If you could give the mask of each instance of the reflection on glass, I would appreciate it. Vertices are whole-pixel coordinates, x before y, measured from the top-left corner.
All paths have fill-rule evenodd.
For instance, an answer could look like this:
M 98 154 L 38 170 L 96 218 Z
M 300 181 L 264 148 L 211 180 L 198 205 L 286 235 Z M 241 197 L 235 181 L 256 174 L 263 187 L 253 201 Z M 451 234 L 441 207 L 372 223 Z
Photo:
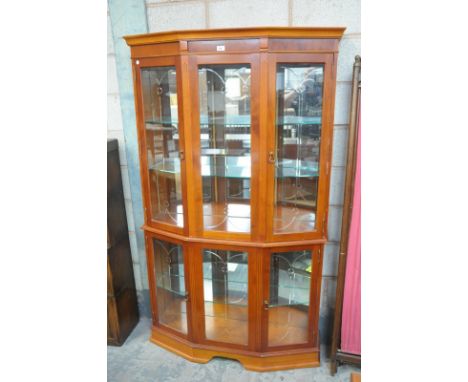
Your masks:
M 248 254 L 243 252 L 204 249 L 203 254 L 204 307 L 205 311 L 205 324 L 206 338 L 210 340 L 244 345 L 248 345 Z
M 159 323 L 185 334 L 187 333 L 187 314 L 185 280 L 184 267 L 183 248 L 179 245 L 159 240 L 153 238 L 154 256 L 154 269 L 157 289 L 156 294 Z
M 250 203 L 251 149 L 250 82 L 251 71 L 249 65 L 209 65 L 199 67 L 200 127 L 203 199 L 203 211 L 204 229 L 209 230 L 239 232 L 250 232 Z
M 283 252 L 273 253 L 271 258 L 270 271 L 270 283 L 268 313 L 268 346 L 278 346 L 305 343 L 308 341 L 309 331 L 308 319 L 310 296 L 310 286 L 312 270 L 312 253 L 308 249 L 303 251 Z
M 278 64 L 276 76 L 276 137 L 275 200 L 274 229 L 275 233 L 301 232 L 314 230 L 317 204 L 321 125 L 322 111 L 323 81 L 323 66 L 307 64 Z
M 143 69 L 141 73 L 146 139 L 146 148 L 150 182 L 151 211 L 153 220 L 182 227 L 183 223 L 182 192 L 181 188 L 179 146 L 179 133 L 177 100 L 176 72 L 175 67 L 156 67 Z

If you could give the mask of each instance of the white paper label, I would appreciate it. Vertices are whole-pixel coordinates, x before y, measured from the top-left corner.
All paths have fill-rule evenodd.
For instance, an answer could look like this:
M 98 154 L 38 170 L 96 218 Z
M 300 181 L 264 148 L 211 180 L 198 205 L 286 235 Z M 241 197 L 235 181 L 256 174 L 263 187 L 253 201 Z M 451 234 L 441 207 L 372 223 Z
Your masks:
M 216 50 L 219 51 L 225 51 L 225 46 L 223 45 L 218 45 L 217 47 L 216 45 Z

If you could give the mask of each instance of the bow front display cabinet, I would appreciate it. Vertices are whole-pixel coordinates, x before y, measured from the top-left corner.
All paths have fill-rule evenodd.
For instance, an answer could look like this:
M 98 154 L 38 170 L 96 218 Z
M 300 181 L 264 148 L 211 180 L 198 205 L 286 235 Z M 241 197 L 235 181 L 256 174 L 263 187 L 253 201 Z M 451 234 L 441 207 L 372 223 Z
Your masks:
M 215 356 L 237 359 L 248 369 L 259 371 L 318 366 L 320 361 L 318 324 L 323 250 L 327 237 L 327 219 L 338 43 L 345 28 L 250 28 L 156 33 L 124 37 L 131 50 L 145 220 L 144 226 L 153 323 L 151 341 L 192 361 L 205 363 Z

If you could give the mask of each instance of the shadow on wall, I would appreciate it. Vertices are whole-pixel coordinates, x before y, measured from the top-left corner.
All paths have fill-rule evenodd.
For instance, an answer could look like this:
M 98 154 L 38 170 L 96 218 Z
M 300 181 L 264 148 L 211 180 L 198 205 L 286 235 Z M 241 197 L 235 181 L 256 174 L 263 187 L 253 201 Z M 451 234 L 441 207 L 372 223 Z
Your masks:
M 152 315 L 151 314 L 151 307 L 149 289 L 142 289 L 144 290 L 137 291 L 138 305 L 140 316 L 141 317 L 145 317 L 151 319 Z
M 333 326 L 334 309 L 330 309 L 326 312 L 329 314 L 325 315 L 320 315 L 319 318 L 319 326 L 320 340 L 320 344 L 325 345 L 330 345 L 331 341 Z

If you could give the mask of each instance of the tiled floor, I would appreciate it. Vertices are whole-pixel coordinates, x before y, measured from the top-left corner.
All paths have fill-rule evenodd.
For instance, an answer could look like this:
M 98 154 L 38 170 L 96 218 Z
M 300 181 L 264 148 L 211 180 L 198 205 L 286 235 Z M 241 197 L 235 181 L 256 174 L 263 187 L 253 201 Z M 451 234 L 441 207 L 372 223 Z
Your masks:
M 216 358 L 205 364 L 192 363 L 161 348 L 149 342 L 149 338 L 151 322 L 146 318 L 142 318 L 135 329 L 122 347 L 108 347 L 107 355 L 108 361 L 108 381 L 113 382 L 193 382 L 199 381 L 206 382 L 278 382 L 283 381 L 306 382 L 322 382 L 331 381 L 350 382 L 350 372 L 360 370 L 350 366 L 342 366 L 338 368 L 338 373 L 331 378 L 329 371 L 329 365 L 322 351 L 322 363 L 321 367 L 262 373 L 245 370 L 237 361 Z

